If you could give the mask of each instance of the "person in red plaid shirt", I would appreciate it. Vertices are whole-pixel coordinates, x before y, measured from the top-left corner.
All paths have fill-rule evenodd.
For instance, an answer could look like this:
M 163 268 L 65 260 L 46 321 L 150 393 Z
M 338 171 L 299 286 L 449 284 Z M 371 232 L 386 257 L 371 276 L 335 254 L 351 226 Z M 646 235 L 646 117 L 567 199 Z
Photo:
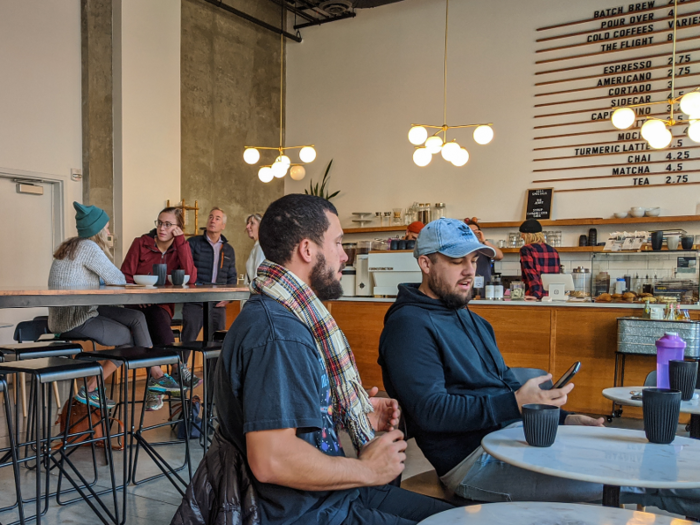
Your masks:
M 552 247 L 545 243 L 541 225 L 536 219 L 528 219 L 522 223 L 519 229 L 525 244 L 520 250 L 520 258 L 522 278 L 526 287 L 526 295 L 541 299 L 544 294 L 544 291 L 540 275 L 544 273 L 560 273 L 560 260 L 558 252 Z

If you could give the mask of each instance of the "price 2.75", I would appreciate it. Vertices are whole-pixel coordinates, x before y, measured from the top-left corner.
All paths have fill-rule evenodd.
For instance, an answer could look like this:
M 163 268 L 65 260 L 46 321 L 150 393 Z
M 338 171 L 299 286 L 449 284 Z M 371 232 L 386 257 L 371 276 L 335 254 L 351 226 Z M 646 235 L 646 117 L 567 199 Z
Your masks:
M 686 174 L 682 174 L 684 175 L 678 174 L 680 175 L 670 176 L 666 176 L 665 181 L 666 184 L 685 183 L 689 182 L 688 181 L 688 175 Z

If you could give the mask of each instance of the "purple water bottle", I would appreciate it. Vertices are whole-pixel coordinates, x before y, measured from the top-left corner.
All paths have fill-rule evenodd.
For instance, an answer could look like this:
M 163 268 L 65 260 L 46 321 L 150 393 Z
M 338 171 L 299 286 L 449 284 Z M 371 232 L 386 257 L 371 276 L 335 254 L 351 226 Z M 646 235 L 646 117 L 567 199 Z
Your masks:
M 657 349 L 657 388 L 670 388 L 669 375 L 669 360 L 683 360 L 686 344 L 684 340 L 678 336 L 677 332 L 666 332 L 664 336 L 657 340 L 655 344 Z

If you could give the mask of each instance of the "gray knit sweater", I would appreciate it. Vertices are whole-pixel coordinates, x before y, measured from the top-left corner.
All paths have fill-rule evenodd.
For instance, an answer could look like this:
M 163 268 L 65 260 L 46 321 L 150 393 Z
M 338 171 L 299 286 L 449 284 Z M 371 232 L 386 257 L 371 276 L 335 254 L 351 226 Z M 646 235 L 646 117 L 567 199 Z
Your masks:
M 68 258 L 53 261 L 50 271 L 48 283 L 50 288 L 94 287 L 100 286 L 100 278 L 107 284 L 126 284 L 125 277 L 95 242 L 88 240 L 84 240 L 78 246 L 75 258 L 72 260 Z M 49 307 L 48 328 L 52 333 L 64 333 L 80 326 L 90 319 L 98 315 L 97 306 L 78 306 L 74 307 Z

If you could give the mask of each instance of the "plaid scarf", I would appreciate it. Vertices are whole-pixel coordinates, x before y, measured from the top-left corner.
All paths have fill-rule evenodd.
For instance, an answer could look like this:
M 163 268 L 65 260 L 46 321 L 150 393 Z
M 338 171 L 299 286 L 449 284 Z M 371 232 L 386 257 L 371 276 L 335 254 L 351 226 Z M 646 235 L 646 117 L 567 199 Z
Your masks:
M 329 377 L 333 411 L 333 419 L 336 426 L 346 429 L 357 451 L 375 436 L 367 415 L 373 410 L 366 392 L 362 386 L 353 355 L 346 338 L 331 315 L 309 286 L 285 268 L 266 259 L 258 268 L 257 277 L 251 285 L 251 292 L 255 294 L 263 294 L 277 301 L 297 316 L 311 331 Z

